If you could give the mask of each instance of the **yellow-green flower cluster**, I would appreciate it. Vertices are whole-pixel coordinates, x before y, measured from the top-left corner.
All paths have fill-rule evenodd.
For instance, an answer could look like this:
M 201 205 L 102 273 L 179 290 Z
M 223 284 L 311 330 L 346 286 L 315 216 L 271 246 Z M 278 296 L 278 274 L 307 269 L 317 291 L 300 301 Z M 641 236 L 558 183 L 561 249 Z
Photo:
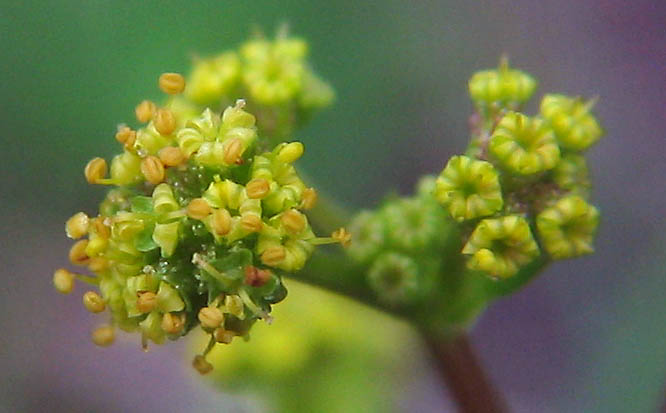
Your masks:
M 126 331 L 140 331 L 143 345 L 179 338 L 198 324 L 211 336 L 208 351 L 216 343 L 230 343 L 235 336 L 246 336 L 253 323 L 260 318 L 269 321 L 271 306 L 287 296 L 281 277 L 302 269 L 317 244 L 337 242 L 337 238 L 316 238 L 303 211 L 313 206 L 317 192 L 304 184 L 292 165 L 305 151 L 301 142 L 282 142 L 269 151 L 259 151 L 256 118 L 245 110 L 245 102 L 240 100 L 220 113 L 209 107 L 197 112 L 181 100 L 172 99 L 162 108 L 146 100 L 136 108 L 137 120 L 148 123 L 137 130 L 121 125 L 116 136 L 124 151 L 112 159 L 109 176 L 106 161 L 96 157 L 84 168 L 87 182 L 113 186 L 102 203 L 97 217 L 78 212 L 66 222 L 66 231 L 69 238 L 78 239 L 70 251 L 70 263 L 86 267 L 93 275 L 76 274 L 63 269 L 54 273 L 54 286 L 63 293 L 71 292 L 75 278 L 88 283 L 100 290 L 86 292 L 83 301 L 88 310 L 97 313 L 109 308 L 111 315 L 111 324 Z M 160 88 L 167 93 L 178 94 L 185 88 L 184 77 L 173 73 L 160 76 Z M 101 346 L 113 342 L 113 328 L 105 326 L 93 333 L 93 341 Z M 203 354 L 193 364 L 203 374 L 209 368 Z
M 545 95 L 541 105 L 541 115 L 533 117 L 514 111 L 518 103 L 524 103 L 532 93 L 536 84 L 530 76 L 520 71 L 508 69 L 504 61 L 498 70 L 477 73 L 470 81 L 470 94 L 477 106 L 479 121 L 474 130 L 467 156 L 453 156 L 437 179 L 435 193 L 437 200 L 449 210 L 450 216 L 470 230 L 461 252 L 468 257 L 467 268 L 481 271 L 494 278 L 508 278 L 518 273 L 523 267 L 542 254 L 554 259 L 571 258 L 591 252 L 598 219 L 597 210 L 586 202 L 589 191 L 589 181 L 585 159 L 579 152 L 598 140 L 602 132 L 595 118 L 589 113 L 590 105 L 576 99 L 560 95 Z M 491 103 L 495 105 L 493 111 L 486 110 Z
M 258 116 L 265 119 L 264 126 L 269 133 L 281 136 L 290 132 L 294 125 L 307 119 L 315 111 L 331 104 L 334 98 L 334 93 L 331 87 L 316 75 L 307 62 L 308 50 L 306 42 L 298 38 L 280 34 L 273 40 L 261 37 L 250 40 L 240 46 L 237 51 L 230 51 L 208 58 L 199 58 L 195 61 L 184 92 L 187 99 L 198 105 L 217 107 L 232 102 L 238 98 L 243 98 Z

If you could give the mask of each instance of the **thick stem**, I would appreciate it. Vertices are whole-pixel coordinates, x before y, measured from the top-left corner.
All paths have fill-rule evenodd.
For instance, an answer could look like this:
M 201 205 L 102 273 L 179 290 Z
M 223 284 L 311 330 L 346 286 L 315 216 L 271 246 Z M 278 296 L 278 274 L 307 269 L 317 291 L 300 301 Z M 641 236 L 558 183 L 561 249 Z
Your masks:
M 452 339 L 443 339 L 424 332 L 425 341 L 435 360 L 437 368 L 447 385 L 451 395 L 455 400 L 460 412 L 465 413 L 487 413 L 508 412 L 505 402 L 484 371 L 474 351 L 467 334 L 463 333 Z

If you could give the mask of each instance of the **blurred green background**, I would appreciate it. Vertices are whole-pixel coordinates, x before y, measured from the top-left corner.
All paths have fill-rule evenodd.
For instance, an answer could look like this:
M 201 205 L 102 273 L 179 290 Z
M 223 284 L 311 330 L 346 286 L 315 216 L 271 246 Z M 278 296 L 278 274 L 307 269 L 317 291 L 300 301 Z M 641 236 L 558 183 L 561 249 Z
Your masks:
M 537 93 L 556 92 L 601 97 L 595 110 L 608 134 L 589 154 L 603 220 L 597 244 L 597 255 L 555 265 L 524 291 L 491 307 L 475 328 L 472 337 L 491 373 L 515 411 L 654 411 L 663 400 L 666 377 L 666 286 L 664 243 L 666 91 L 666 7 L 663 2 L 643 0 L 545 1 L 273 1 L 121 2 L 101 1 L 0 2 L 0 142 L 1 236 L 0 339 L 0 411 L 183 411 L 261 411 L 261 404 L 222 394 L 195 378 L 186 367 L 187 351 L 181 342 L 142 354 L 137 343 L 122 341 L 111 349 L 99 350 L 87 341 L 94 320 L 74 298 L 57 295 L 50 286 L 52 270 L 66 263 L 67 243 L 62 223 L 76 210 L 94 211 L 104 189 L 86 186 L 81 169 L 92 156 L 110 157 L 118 148 L 113 136 L 117 124 L 132 119 L 134 106 L 143 98 L 159 98 L 156 79 L 162 71 L 187 71 L 191 55 L 204 55 L 237 46 L 257 25 L 270 34 L 283 21 L 310 42 L 313 66 L 337 90 L 337 105 L 321 114 L 297 136 L 308 148 L 300 164 L 321 186 L 353 207 L 372 207 L 389 190 L 407 194 L 420 175 L 439 172 L 450 155 L 463 151 L 467 138 L 467 117 L 472 109 L 466 94 L 466 80 L 475 70 L 495 66 L 500 54 L 506 51 L 513 63 L 541 80 Z M 387 395 L 397 411 L 435 412 L 451 403 L 422 357 L 412 353 L 413 364 L 399 389 Z

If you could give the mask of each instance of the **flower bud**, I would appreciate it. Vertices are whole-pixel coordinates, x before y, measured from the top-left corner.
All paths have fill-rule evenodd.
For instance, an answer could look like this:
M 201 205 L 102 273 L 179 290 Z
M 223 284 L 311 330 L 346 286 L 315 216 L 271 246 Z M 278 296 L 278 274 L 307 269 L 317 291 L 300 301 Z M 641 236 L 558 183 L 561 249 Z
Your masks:
M 493 219 L 484 219 L 476 227 L 462 251 L 463 254 L 471 256 L 467 264 L 470 269 L 483 271 L 492 277 L 501 278 L 508 278 L 516 274 L 522 266 L 530 262 L 539 255 L 539 249 L 531 233 L 530 227 L 524 218 L 516 215 L 511 215 Z
M 439 202 L 448 208 L 452 217 L 458 221 L 467 220 L 490 215 L 500 210 L 503 205 L 503 200 L 497 172 L 491 163 L 479 160 L 475 160 L 466 156 L 453 156 L 449 161 L 436 181 L 435 196 Z
M 518 105 L 527 101 L 533 93 L 536 87 L 536 81 L 531 76 L 524 72 L 514 69 L 509 68 L 507 59 L 503 58 L 500 62 L 499 68 L 495 70 L 488 70 L 475 73 L 469 81 L 469 92 L 472 99 L 478 106 L 489 106 L 493 104 L 514 108 Z
M 575 151 L 582 151 L 588 148 L 599 140 L 603 132 L 597 120 L 589 111 L 594 102 L 585 102 L 578 98 L 573 98 L 562 95 L 550 94 L 545 95 L 541 103 L 541 114 L 547 121 L 554 131 L 558 142 L 563 148 Z
M 501 166 L 510 171 L 522 175 L 527 175 L 551 169 L 560 161 L 560 151 L 552 131 L 542 120 L 537 118 L 531 119 L 521 113 L 509 112 L 500 121 L 492 135 L 489 142 L 489 152 L 500 161 Z
M 536 221 L 538 232 L 543 245 L 547 252 L 555 259 L 562 259 L 575 257 L 594 252 L 593 242 L 599 218 L 598 210 L 580 197 L 573 195 L 561 199 L 553 206 L 544 210 L 537 216 Z

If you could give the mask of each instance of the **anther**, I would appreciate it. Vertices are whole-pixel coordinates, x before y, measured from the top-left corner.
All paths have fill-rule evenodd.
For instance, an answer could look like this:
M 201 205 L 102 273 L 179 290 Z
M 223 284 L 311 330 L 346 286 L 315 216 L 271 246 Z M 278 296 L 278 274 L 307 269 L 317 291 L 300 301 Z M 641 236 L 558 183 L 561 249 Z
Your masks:
M 188 216 L 193 219 L 202 220 L 212 213 L 212 209 L 206 200 L 202 198 L 196 198 L 191 200 L 187 207 L 186 211 Z
M 260 199 L 265 197 L 270 191 L 270 187 L 269 182 L 265 179 L 261 178 L 257 178 L 252 180 L 247 183 L 246 188 L 246 192 L 248 197 L 252 199 Z
M 107 165 L 106 161 L 102 158 L 97 157 L 88 162 L 85 168 L 84 173 L 86 179 L 88 183 L 93 184 L 98 183 L 99 180 L 104 178 L 107 172 Z
M 54 272 L 53 277 L 53 285 L 57 291 L 63 294 L 70 294 L 74 287 L 74 281 L 75 275 L 62 267 Z
M 260 232 L 263 226 L 263 221 L 258 215 L 247 214 L 242 216 L 240 221 L 241 227 L 245 230 L 249 232 Z
M 164 166 L 162 164 L 159 158 L 152 156 L 148 156 L 141 161 L 140 169 L 142 173 L 148 182 L 152 184 L 156 185 L 160 183 L 164 180 L 165 176 Z
M 115 336 L 114 328 L 108 325 L 104 325 L 97 328 L 92 332 L 91 337 L 93 343 L 99 346 L 104 347 L 110 346 L 114 342 Z
M 105 303 L 102 297 L 97 293 L 93 291 L 87 291 L 83 296 L 83 304 L 87 310 L 93 313 L 98 313 L 104 311 L 105 307 Z
M 179 147 L 165 147 L 159 151 L 159 158 L 164 165 L 171 167 L 181 165 L 186 159 L 185 155 Z
M 316 204 L 318 198 L 318 194 L 314 188 L 308 188 L 303 191 L 302 196 L 301 207 L 307 210 L 312 209 Z
M 284 247 L 280 246 L 274 247 L 269 247 L 262 253 L 261 257 L 261 261 L 265 264 L 271 266 L 275 266 L 280 264 L 286 257 L 286 251 Z
M 147 313 L 151 311 L 156 308 L 157 304 L 157 297 L 155 293 L 147 291 L 149 292 L 145 292 L 139 293 L 137 299 L 136 304 L 137 310 L 143 313 Z
M 157 110 L 154 117 L 154 125 L 156 130 L 162 135 L 167 136 L 173 133 L 176 128 L 176 120 L 174 114 L 168 109 L 161 108 Z
M 205 357 L 201 355 L 197 355 L 194 359 L 192 364 L 195 369 L 198 372 L 202 375 L 208 374 L 209 372 L 213 370 L 213 365 L 206 361 Z
M 351 244 L 351 237 L 352 239 L 351 233 L 350 233 L 344 228 L 339 228 L 339 229 L 333 232 L 331 236 L 331 237 L 339 242 L 342 246 L 346 248 L 347 247 Z
M 198 318 L 203 328 L 213 329 L 218 328 L 224 321 L 224 316 L 222 312 L 216 307 L 212 307 L 204 307 L 200 310 L 198 314 Z
M 87 265 L 90 257 L 87 255 L 85 251 L 87 247 L 89 242 L 87 239 L 83 239 L 76 242 L 71 248 L 69 252 L 69 259 L 72 264 L 79 265 Z
M 77 239 L 85 235 L 88 231 L 89 222 L 90 222 L 89 218 L 84 212 L 79 212 L 67 220 L 66 225 L 66 232 L 68 237 L 73 239 Z
M 152 119 L 156 109 L 156 105 L 152 101 L 144 100 L 135 108 L 135 114 L 138 121 L 142 123 L 147 123 Z
M 167 94 L 174 95 L 182 93 L 185 87 L 185 79 L 181 74 L 177 73 L 163 73 L 159 78 L 158 84 L 161 90 Z

